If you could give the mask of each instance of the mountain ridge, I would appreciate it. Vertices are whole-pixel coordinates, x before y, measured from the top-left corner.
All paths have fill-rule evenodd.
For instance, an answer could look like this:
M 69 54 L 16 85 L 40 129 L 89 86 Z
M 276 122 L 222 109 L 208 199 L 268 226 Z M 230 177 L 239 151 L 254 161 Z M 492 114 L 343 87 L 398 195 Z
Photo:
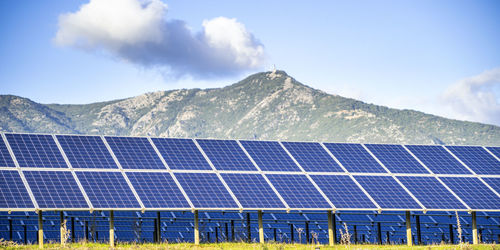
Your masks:
M 379 143 L 479 145 L 500 145 L 500 126 L 490 125 L 449 119 L 412 110 L 399 110 L 367 103 L 357 100 L 327 93 L 304 85 L 282 71 L 271 71 L 253 74 L 238 82 L 221 88 L 199 89 L 184 89 L 150 92 L 138 96 L 116 100 L 86 104 L 40 104 L 26 98 L 9 95 L 0 96 L 0 130 L 7 132 L 25 132 L 120 135 L 177 137 L 181 138 L 194 137 L 200 138 L 280 140 Z

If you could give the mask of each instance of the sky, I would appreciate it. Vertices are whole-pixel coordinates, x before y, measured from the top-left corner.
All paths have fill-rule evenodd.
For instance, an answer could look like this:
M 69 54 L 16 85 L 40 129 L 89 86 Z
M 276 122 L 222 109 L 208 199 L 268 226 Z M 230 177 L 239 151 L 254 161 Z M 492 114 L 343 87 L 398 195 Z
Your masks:
M 417 110 L 450 118 L 500 125 L 500 1 L 425 0 L 415 1 L 277 1 L 90 0 L 40 1 L 17 0 L 0 1 L 0 94 L 20 95 L 42 103 L 82 104 L 135 96 L 146 92 L 184 88 L 208 88 L 225 86 L 236 82 L 253 73 L 271 70 L 274 65 L 302 83 L 327 92 L 393 108 Z

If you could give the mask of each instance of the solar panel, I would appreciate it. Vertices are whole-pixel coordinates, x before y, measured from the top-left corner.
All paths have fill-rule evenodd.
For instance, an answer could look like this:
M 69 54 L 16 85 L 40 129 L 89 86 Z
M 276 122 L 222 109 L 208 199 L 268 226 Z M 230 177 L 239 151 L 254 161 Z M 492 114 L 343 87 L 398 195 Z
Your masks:
M 417 202 L 390 176 L 353 176 L 361 185 L 379 205 L 381 208 L 394 209 L 419 209 L 421 208 Z
M 500 198 L 486 186 L 478 179 L 474 177 L 442 177 L 441 180 L 451 189 L 472 209 L 500 209 Z
M 77 176 L 81 183 L 94 208 L 140 208 L 140 205 L 136 199 L 132 191 L 129 187 L 126 181 L 120 172 L 89 172 L 85 171 L 83 172 L 76 172 Z
M 491 152 L 498 158 L 500 158 L 500 147 L 487 147 L 487 149 Z
M 191 139 L 182 139 L 160 138 L 152 138 L 155 145 L 171 169 L 194 170 L 212 170 L 212 169 L 202 154 Z
M 50 135 L 20 134 L 5 134 L 17 160 L 21 168 L 22 167 L 30 167 L 53 168 L 68 168 L 68 167 L 56 144 Z
M 468 170 L 441 146 L 423 145 L 408 145 L 407 148 L 435 174 L 472 174 Z
M 112 157 L 101 138 L 98 136 L 79 136 L 57 135 L 57 138 L 70 163 L 73 168 L 118 168 Z
M 408 177 L 398 176 L 398 178 L 403 184 L 426 208 L 431 209 L 466 209 L 466 207 L 434 177 Z
M 15 165 L 6 146 L 6 145 L 3 140 L 3 139 L 0 138 L 0 167 L 15 167 Z
M 71 172 L 67 171 L 23 171 L 23 172 L 37 203 L 40 208 L 83 208 L 88 209 L 88 205 L 73 176 Z
M 261 174 L 221 174 L 223 178 L 236 197 L 243 207 L 248 208 L 285 208 L 284 204 L 281 201 Z
M 308 179 L 305 175 L 296 175 L 274 174 L 266 175 L 278 192 L 289 206 L 291 208 L 332 208 Z
M 299 167 L 292 160 L 278 142 L 272 141 L 240 141 L 241 143 L 262 171 L 301 171 Z
M 358 144 L 340 143 L 325 143 L 325 145 L 328 149 L 342 164 L 349 172 L 359 172 L 364 173 L 368 172 L 373 173 L 387 173 L 374 158 L 364 149 L 362 145 Z
M 105 138 L 123 169 L 166 169 L 152 146 L 147 138 L 131 137 L 105 137 Z
M 475 146 L 447 146 L 447 148 L 461 160 L 470 168 L 477 174 L 492 175 L 500 175 L 500 161 L 499 161 L 481 147 Z
M 400 145 L 376 144 L 366 144 L 365 146 L 379 159 L 390 172 L 395 173 L 424 173 L 428 174 L 429 172 L 409 153 Z
M 0 208 L 35 208 L 31 200 L 27 190 L 17 170 L 16 171 L 0 170 Z
M 243 151 L 236 141 L 232 140 L 211 140 L 201 139 L 197 141 L 213 164 L 217 170 L 242 170 L 255 171 L 257 170 L 253 164 Z
M 497 192 L 500 193 L 500 178 L 481 178 Z
M 238 209 L 238 206 L 230 194 L 219 179 L 216 174 L 210 173 L 175 173 L 175 175 L 181 185 L 191 201 L 196 208 L 231 208 Z
M 140 198 L 146 208 L 190 208 L 189 204 L 169 173 L 136 172 L 128 172 L 127 175 L 129 179 Z
M 354 182 L 349 176 L 319 175 L 310 175 L 314 181 L 320 188 L 335 206 L 337 208 L 357 208 L 361 209 L 368 208 L 377 208 L 373 203 L 364 193 Z
M 312 172 L 345 172 L 323 148 L 319 143 L 305 142 L 282 142 L 287 149 L 299 163 L 303 167 L 305 171 Z

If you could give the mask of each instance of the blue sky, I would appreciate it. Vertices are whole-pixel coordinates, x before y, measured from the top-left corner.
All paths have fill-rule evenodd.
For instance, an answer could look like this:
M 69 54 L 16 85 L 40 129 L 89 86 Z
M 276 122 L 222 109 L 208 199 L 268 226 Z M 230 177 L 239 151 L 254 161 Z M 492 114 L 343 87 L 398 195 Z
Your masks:
M 141 9 L 127 9 L 121 4 L 112 7 L 113 1 L 107 1 L 108 9 L 103 7 L 103 0 L 92 0 L 95 9 L 110 10 L 117 20 L 124 18 L 128 22 L 126 27 L 93 22 L 106 13 L 87 10 L 93 20 L 86 20 L 82 6 L 87 5 L 90 0 L 46 1 L 20 1 L 0 1 L 0 94 L 20 95 L 41 103 L 87 103 L 129 97 L 152 91 L 194 87 L 203 88 L 224 86 L 235 82 L 252 73 L 271 69 L 275 65 L 303 83 L 324 91 L 390 107 L 413 109 L 448 117 L 500 125 L 500 1 L 316 1 L 312 3 L 289 1 L 163 1 L 163 5 L 156 0 L 141 0 Z M 131 21 L 125 14 L 134 12 L 143 13 Z M 149 5 L 151 12 L 144 11 Z M 186 51 L 195 51 L 194 56 Z

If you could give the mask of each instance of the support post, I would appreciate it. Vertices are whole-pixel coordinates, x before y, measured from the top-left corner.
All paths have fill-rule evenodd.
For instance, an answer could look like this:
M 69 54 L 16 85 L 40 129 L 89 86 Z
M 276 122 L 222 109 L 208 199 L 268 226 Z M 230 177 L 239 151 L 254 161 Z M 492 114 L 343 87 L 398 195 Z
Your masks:
M 354 241 L 356 245 L 358 243 L 358 239 L 357 226 L 355 225 L 353 225 L 354 229 Z
M 412 240 L 411 223 L 411 216 L 410 211 L 406 211 L 406 232 L 407 244 L 408 246 L 412 246 Z
M 228 228 L 228 224 L 226 221 L 225 226 L 225 237 L 226 241 L 229 241 L 229 233 Z
M 328 231 L 329 245 L 332 246 L 335 244 L 334 233 L 332 217 L 332 215 L 334 216 L 336 215 L 332 214 L 332 211 L 327 211 L 328 225 Z
M 110 220 L 109 237 L 110 247 L 113 248 L 114 248 L 115 244 L 114 229 L 114 212 L 112 209 L 110 212 Z
M 218 243 L 219 242 L 218 227 L 215 227 L 215 243 Z
M 60 240 L 62 245 L 65 244 L 64 239 L 65 235 L 63 234 L 65 234 L 64 225 L 65 227 L 64 222 L 64 215 L 63 211 L 60 211 Z
M 379 221 L 377 224 L 377 236 L 378 244 L 382 244 L 382 235 L 381 228 L 381 224 Z
M 247 213 L 247 229 L 248 243 L 251 243 L 251 227 L 250 222 L 251 224 L 250 219 L 250 213 Z
M 386 231 L 386 244 L 390 244 L 390 232 L 388 231 Z
M 474 245 L 478 244 L 478 239 L 477 222 L 477 218 L 476 213 L 474 210 L 472 213 L 471 211 L 472 219 L 472 233 L 473 243 Z
M 418 215 L 414 216 L 416 217 L 416 221 L 417 235 L 418 244 L 421 245 L 422 245 L 421 231 L 420 222 L 420 216 Z
M 12 241 L 13 239 L 13 223 L 12 219 L 9 219 L 9 240 Z
M 234 220 L 231 220 L 231 241 L 234 242 L 235 240 L 235 233 Z
M 273 230 L 274 238 L 274 242 L 277 242 L 277 230 L 275 227 Z
M 195 245 L 199 245 L 199 240 L 200 242 L 199 235 L 199 231 L 198 214 L 198 210 L 195 210 L 194 213 L 194 237 Z
M 258 218 L 259 234 L 259 239 L 261 244 L 265 243 L 264 235 L 263 222 L 263 218 L 262 210 L 258 210 Z
M 334 243 L 335 245 L 338 241 L 337 240 L 336 234 L 337 236 L 336 225 L 336 215 L 334 212 L 332 215 L 333 236 Z
M 160 243 L 162 239 L 161 238 L 161 216 L 159 210 L 157 213 L 157 226 L 156 231 L 157 233 L 156 238 L 158 243 Z
M 158 242 L 157 237 L 157 219 L 155 219 L 157 218 L 153 219 L 154 224 L 153 235 L 153 242 L 156 243 Z
M 293 224 L 290 224 L 290 235 L 291 239 L 290 243 L 292 243 L 293 245 L 294 241 L 294 231 Z
M 449 235 L 450 243 L 453 244 L 454 244 L 454 240 L 453 225 L 451 224 L 449 224 Z
M 75 241 L 75 224 L 74 217 L 71 217 L 71 238 L 73 244 Z
M 43 248 L 44 243 L 43 234 L 43 217 L 41 209 L 38 213 L 38 238 L 39 248 Z
M 85 234 L 84 239 L 87 243 L 88 240 L 89 230 L 88 224 L 88 221 L 85 221 L 84 226 L 84 232 Z
M 28 241 L 27 240 L 27 225 L 26 224 L 22 225 L 25 227 L 23 227 L 24 231 L 24 244 L 26 245 Z
M 309 244 L 310 240 L 310 236 L 309 225 L 309 221 L 305 221 L 306 240 L 306 244 Z

